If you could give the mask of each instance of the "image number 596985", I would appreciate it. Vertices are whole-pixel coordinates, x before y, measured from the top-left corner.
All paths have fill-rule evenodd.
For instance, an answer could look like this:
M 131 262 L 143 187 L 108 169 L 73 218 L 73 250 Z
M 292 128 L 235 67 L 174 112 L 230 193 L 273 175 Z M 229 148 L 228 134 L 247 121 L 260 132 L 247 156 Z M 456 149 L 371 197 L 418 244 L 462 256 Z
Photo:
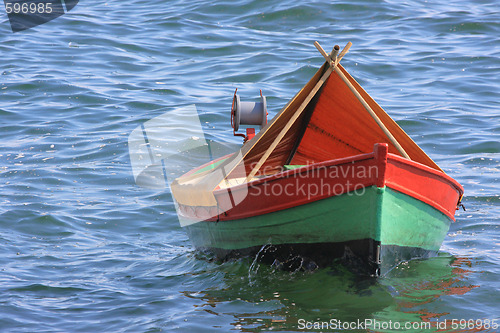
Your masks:
M 4 0 L 5 9 L 9 19 L 12 31 L 17 32 L 29 29 L 52 20 L 64 14 L 76 6 L 79 0 Z
M 52 2 L 37 2 L 39 3 L 33 2 L 29 3 L 25 2 L 24 3 L 16 2 L 5 2 L 5 7 L 7 14 L 15 13 L 16 14 L 42 14 L 46 13 L 48 14 L 53 13 Z

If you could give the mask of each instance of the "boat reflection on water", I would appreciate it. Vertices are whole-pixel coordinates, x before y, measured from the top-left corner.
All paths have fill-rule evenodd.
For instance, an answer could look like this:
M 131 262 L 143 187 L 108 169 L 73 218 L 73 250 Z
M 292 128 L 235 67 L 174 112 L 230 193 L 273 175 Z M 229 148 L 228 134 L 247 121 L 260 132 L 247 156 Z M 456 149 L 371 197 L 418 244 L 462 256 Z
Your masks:
M 341 264 L 311 272 L 306 271 L 288 272 L 244 259 L 222 264 L 217 267 L 217 276 L 224 275 L 220 286 L 202 291 L 193 290 L 185 291 L 184 296 L 201 301 L 196 310 L 219 316 L 221 320 L 229 320 L 236 330 L 244 332 L 259 332 L 263 330 L 284 331 L 335 331 L 340 323 L 364 323 L 366 319 L 383 323 L 420 323 L 429 322 L 432 327 L 430 331 L 448 331 L 437 329 L 436 324 L 453 314 L 439 311 L 445 297 L 464 294 L 479 286 L 469 284 L 468 279 L 472 264 L 468 258 L 458 258 L 444 254 L 437 257 L 423 260 L 415 260 L 401 264 L 383 278 L 362 277 L 345 269 Z M 377 332 L 386 330 L 360 326 L 359 329 L 348 330 L 354 332 Z M 239 308 L 248 309 L 248 303 L 253 304 L 255 311 L 242 313 Z M 320 330 L 313 329 L 315 324 L 324 324 Z
M 435 331 L 443 332 L 449 330 L 455 332 L 468 332 L 489 331 L 485 329 L 477 328 L 461 331 L 456 329 L 452 330 L 452 319 L 461 320 L 466 320 L 470 319 L 447 312 L 442 312 L 443 304 L 443 296 L 461 296 L 480 286 L 469 283 L 468 276 L 474 272 L 472 268 L 473 264 L 470 258 L 441 255 L 440 257 L 423 260 L 410 261 L 402 264 L 392 271 L 388 278 L 381 282 L 397 291 L 395 297 L 399 311 L 408 315 L 408 321 L 430 322 Z

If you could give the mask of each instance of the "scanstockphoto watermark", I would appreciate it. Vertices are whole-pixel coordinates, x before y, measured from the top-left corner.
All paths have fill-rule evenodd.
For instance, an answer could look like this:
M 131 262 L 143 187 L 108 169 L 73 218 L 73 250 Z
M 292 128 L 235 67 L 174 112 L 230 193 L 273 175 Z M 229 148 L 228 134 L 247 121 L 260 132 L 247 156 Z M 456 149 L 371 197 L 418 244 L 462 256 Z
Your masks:
M 78 4 L 79 0 L 4 0 L 4 4 L 5 10 L 8 16 L 12 31 L 15 32 L 26 30 L 53 20 L 56 18 L 65 14 L 71 10 Z
M 402 322 L 389 320 L 385 321 L 371 318 L 367 319 L 352 321 L 343 321 L 333 318 L 328 321 L 309 321 L 302 319 L 298 319 L 298 329 L 306 331 L 313 330 L 335 330 L 340 331 L 363 330 L 397 330 L 406 331 L 410 330 L 415 331 L 430 330 L 434 329 L 443 330 L 488 330 L 492 329 L 497 330 L 499 327 L 498 319 L 449 319 L 429 321 L 417 321 L 413 322 L 409 321 Z
M 379 172 L 378 166 L 374 165 L 358 165 L 351 163 L 347 164 L 327 166 L 323 165 L 308 167 L 307 164 L 303 170 L 298 169 L 285 181 L 271 181 L 263 183 L 249 184 L 250 190 L 248 195 L 255 196 L 271 196 L 306 197 L 309 199 L 316 197 L 335 196 L 343 194 L 350 196 L 361 196 L 365 194 L 366 188 L 366 184 L 372 180 L 378 178 Z M 264 175 L 270 171 L 264 169 L 259 172 Z M 286 172 L 287 168 L 282 168 L 281 172 Z M 276 167 L 272 171 L 276 172 Z
M 315 197 L 336 196 L 343 194 L 350 196 L 361 196 L 365 194 L 366 188 L 363 184 L 352 182 L 348 180 L 344 183 L 332 183 L 320 178 L 318 183 L 309 183 L 301 182 L 300 179 L 295 179 L 286 183 L 278 183 L 268 182 L 258 185 L 250 184 L 248 188 L 253 189 L 248 194 L 252 196 L 270 196 L 307 197 L 308 200 Z
M 328 321 L 307 321 L 304 319 L 298 319 L 298 329 L 307 331 L 308 330 L 336 330 L 340 331 L 345 330 L 345 331 L 354 330 L 413 330 L 430 330 L 433 325 L 429 322 L 411 322 L 385 321 L 381 321 L 374 319 L 365 319 L 363 320 L 359 319 L 355 321 L 343 321 L 333 318 Z
M 278 167 L 274 166 L 266 166 L 258 170 L 255 176 L 258 178 L 270 174 L 274 174 L 304 167 L 309 167 L 305 170 L 301 169 L 295 175 L 300 178 L 320 178 L 343 179 L 351 178 L 352 179 L 373 178 L 377 178 L 379 174 L 378 166 L 374 165 L 358 165 L 353 162 L 340 165 L 335 165 L 331 166 L 325 165 L 315 165 L 314 167 L 310 167 L 315 162 L 309 162 L 304 165 L 291 165 Z M 253 169 L 257 164 L 257 162 L 250 164 L 250 168 Z
M 202 124 L 197 108 L 194 104 L 170 110 L 141 124 L 134 129 L 129 136 L 128 141 L 129 154 L 134 178 L 137 185 L 145 188 L 158 190 L 167 189 L 175 180 L 194 168 L 199 167 L 214 160 L 214 154 L 226 155 L 228 150 L 232 152 L 236 151 L 233 156 L 235 161 L 240 161 L 242 157 L 241 153 L 233 145 L 220 143 L 207 139 Z M 242 202 L 248 194 L 248 188 L 246 187 L 234 194 L 228 189 L 222 189 L 224 201 L 232 203 L 224 208 L 219 207 L 215 214 L 221 214 Z M 231 171 L 242 173 L 245 169 L 244 162 L 237 165 L 227 165 L 211 169 L 210 177 L 223 180 Z M 185 219 L 176 201 L 174 202 L 181 226 L 197 222 L 196 218 Z

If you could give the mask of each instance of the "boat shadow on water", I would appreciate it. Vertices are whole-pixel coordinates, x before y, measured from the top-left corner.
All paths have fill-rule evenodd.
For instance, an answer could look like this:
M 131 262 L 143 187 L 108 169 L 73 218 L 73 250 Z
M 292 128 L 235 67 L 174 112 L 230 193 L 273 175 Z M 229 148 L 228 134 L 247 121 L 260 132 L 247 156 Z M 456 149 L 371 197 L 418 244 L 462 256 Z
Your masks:
M 340 268 L 361 276 L 369 276 L 370 272 L 366 270 L 367 265 L 364 259 L 353 252 L 350 247 L 344 245 L 332 244 L 319 244 L 312 249 L 309 244 L 299 244 L 275 245 L 270 242 L 260 247 L 259 251 L 252 251 L 250 257 L 253 257 L 252 267 L 261 264 L 265 264 L 270 265 L 273 270 L 279 270 L 292 273 L 299 272 L 311 272 L 319 269 L 328 267 L 334 271 Z M 225 257 L 225 261 L 242 257 L 241 250 L 236 253 Z M 204 254 L 210 257 L 210 252 Z M 307 255 L 309 251 L 311 256 Z
M 467 258 L 458 258 L 442 253 L 438 257 L 414 260 L 400 264 L 386 276 L 382 278 L 363 276 L 349 270 L 340 260 L 326 268 L 314 268 L 312 263 L 296 258 L 288 262 L 269 264 L 257 260 L 259 255 L 254 258 L 236 259 L 217 264 L 216 268 L 217 274 L 224 274 L 220 286 L 201 291 L 188 290 L 184 292 L 184 296 L 199 300 L 203 304 L 197 305 L 198 311 L 205 311 L 220 318 L 231 317 L 229 324 L 241 332 L 259 332 L 263 330 L 284 331 L 337 331 L 347 324 L 351 325 L 351 332 L 385 332 L 392 331 L 383 325 L 397 322 L 402 325 L 408 322 L 432 328 L 420 331 L 428 332 L 439 331 L 437 324 L 446 318 L 447 313 L 440 313 L 440 298 L 449 295 L 463 295 L 478 286 L 468 284 L 467 277 L 471 263 Z M 253 304 L 254 312 L 241 312 L 237 310 L 241 307 L 248 309 L 248 303 Z M 196 259 L 216 260 L 211 257 L 198 253 Z M 452 331 L 449 326 L 444 331 Z M 367 323 L 378 326 L 369 327 Z

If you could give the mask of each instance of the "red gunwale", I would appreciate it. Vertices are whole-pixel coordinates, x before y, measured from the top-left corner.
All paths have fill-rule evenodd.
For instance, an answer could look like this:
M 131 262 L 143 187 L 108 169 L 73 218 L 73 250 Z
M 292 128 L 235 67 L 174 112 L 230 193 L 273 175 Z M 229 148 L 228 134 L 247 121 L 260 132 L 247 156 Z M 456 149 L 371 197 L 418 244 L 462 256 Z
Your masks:
M 463 188 L 459 183 L 449 176 L 444 173 L 419 163 L 401 157 L 393 154 L 388 154 L 388 165 L 385 182 L 388 187 L 400 192 L 406 194 L 431 206 L 445 214 L 453 221 L 455 221 L 454 213 L 461 198 L 464 192 Z
M 219 205 L 215 207 L 200 207 L 179 205 L 180 210 L 185 216 L 208 221 L 220 221 L 241 219 L 269 213 L 294 207 L 337 195 L 348 193 L 360 188 L 370 186 L 387 187 L 410 196 L 427 204 L 440 211 L 454 221 L 454 214 L 457 204 L 463 193 L 463 187 L 448 175 L 417 162 L 412 161 L 393 154 L 389 154 L 387 144 L 375 144 L 374 152 L 312 164 L 299 168 L 285 171 L 226 189 L 214 189 L 214 195 Z M 321 183 L 333 187 L 340 186 L 344 191 L 335 194 L 323 193 L 312 195 L 308 192 L 307 196 L 297 193 L 290 195 L 277 195 L 272 193 L 268 196 L 258 195 L 265 186 L 271 186 L 276 183 L 283 188 L 290 186 L 304 186 Z M 348 168 L 351 167 L 376 167 L 377 174 L 366 174 L 362 177 L 350 177 L 334 178 L 314 177 L 314 171 L 321 170 L 333 170 L 333 168 Z M 249 191 L 242 202 L 232 207 L 230 197 L 239 191 Z M 208 163 L 186 174 L 186 176 L 208 165 Z M 311 173 L 313 177 L 302 176 Z M 226 213 L 219 214 L 222 211 Z

